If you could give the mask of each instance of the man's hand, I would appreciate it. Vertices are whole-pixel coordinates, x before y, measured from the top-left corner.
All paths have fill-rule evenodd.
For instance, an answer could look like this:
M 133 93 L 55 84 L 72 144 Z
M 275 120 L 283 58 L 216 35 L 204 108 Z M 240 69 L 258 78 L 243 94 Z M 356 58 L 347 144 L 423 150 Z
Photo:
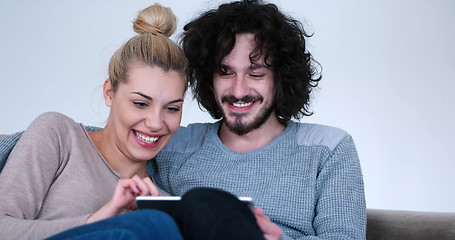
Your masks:
M 268 240 L 279 240 L 281 236 L 281 230 L 277 225 L 272 222 L 268 216 L 264 215 L 263 210 L 262 208 L 255 208 L 253 212 L 256 218 L 257 223 L 259 227 L 263 233 L 265 239 Z

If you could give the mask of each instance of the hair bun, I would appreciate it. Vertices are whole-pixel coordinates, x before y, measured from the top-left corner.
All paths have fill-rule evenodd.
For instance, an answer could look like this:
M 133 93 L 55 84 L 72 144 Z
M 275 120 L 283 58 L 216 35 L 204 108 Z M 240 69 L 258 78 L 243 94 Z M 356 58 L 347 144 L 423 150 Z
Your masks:
M 175 31 L 176 27 L 176 17 L 173 13 L 171 9 L 163 6 L 155 2 L 155 4 L 140 11 L 137 18 L 133 23 L 133 28 L 136 33 L 140 34 L 151 33 L 156 35 L 161 34 L 169 38 Z

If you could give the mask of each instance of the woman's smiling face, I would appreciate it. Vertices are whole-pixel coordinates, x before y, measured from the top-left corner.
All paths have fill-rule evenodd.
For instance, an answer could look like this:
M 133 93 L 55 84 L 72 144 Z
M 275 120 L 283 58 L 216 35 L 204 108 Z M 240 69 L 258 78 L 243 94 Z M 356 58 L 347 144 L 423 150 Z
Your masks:
M 149 66 L 137 61 L 130 64 L 126 82 L 119 83 L 118 88 L 115 92 L 107 80 L 104 86 L 104 93 L 107 106 L 111 107 L 109 119 L 107 125 L 113 130 L 112 139 L 118 150 L 126 157 L 133 161 L 142 160 L 149 160 L 156 156 L 159 151 L 164 148 L 180 125 L 181 120 L 184 94 L 186 87 L 186 78 L 182 73 L 172 70 L 166 72 L 157 66 Z

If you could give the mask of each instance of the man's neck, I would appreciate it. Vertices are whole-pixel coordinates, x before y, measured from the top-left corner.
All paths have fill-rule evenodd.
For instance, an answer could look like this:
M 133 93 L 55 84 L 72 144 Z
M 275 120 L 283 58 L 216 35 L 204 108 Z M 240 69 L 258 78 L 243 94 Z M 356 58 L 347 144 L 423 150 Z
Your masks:
M 267 121 L 258 128 L 251 131 L 245 134 L 240 136 L 229 129 L 224 122 L 222 123 L 218 133 L 220 139 L 225 146 L 231 150 L 237 152 L 245 152 L 250 151 L 261 148 L 265 146 L 281 134 L 285 130 L 286 126 L 278 122 L 275 116 L 272 114 Z

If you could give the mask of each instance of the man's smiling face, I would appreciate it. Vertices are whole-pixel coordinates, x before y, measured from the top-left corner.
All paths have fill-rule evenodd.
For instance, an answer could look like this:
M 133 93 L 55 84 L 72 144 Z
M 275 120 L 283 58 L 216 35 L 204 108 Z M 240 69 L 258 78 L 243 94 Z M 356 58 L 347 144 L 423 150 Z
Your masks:
M 254 63 L 250 62 L 250 54 L 253 50 L 255 46 L 254 35 L 250 33 L 236 34 L 236 42 L 234 48 L 221 62 L 221 71 L 214 74 L 214 92 L 217 103 L 222 110 L 225 123 L 230 130 L 239 135 L 245 134 L 261 126 L 270 117 L 273 112 L 274 90 L 273 72 L 264 62 L 263 56 Z

